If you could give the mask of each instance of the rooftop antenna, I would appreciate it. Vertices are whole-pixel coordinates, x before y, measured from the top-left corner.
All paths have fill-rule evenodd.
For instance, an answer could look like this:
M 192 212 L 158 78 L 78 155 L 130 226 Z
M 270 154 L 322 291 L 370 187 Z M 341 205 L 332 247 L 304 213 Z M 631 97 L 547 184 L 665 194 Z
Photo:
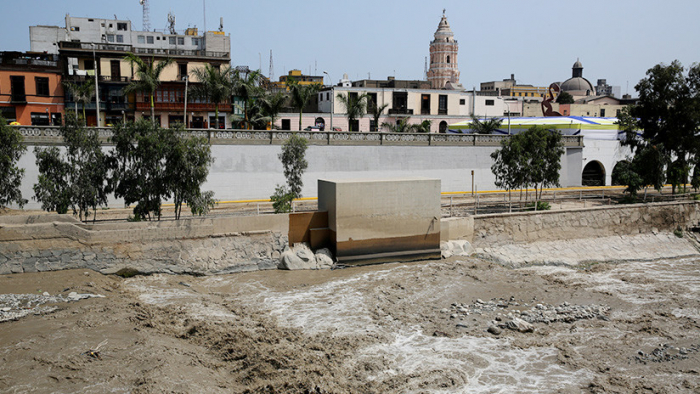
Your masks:
M 174 14 L 173 14 L 171 10 L 168 14 L 168 26 L 170 34 L 174 35 L 177 34 L 175 28 L 176 18 Z
M 425 57 L 424 72 L 424 80 L 428 81 L 427 80 L 428 68 L 427 56 Z
M 143 7 L 143 14 L 142 25 L 143 31 L 150 31 L 150 27 L 149 10 L 148 0 L 139 0 L 139 2 Z
M 206 4 L 205 0 L 203 0 L 203 30 L 205 34 L 206 32 Z
M 270 50 L 269 70 L 269 77 L 270 81 L 273 81 L 274 79 L 274 72 L 273 59 L 272 50 Z
M 220 17 L 220 21 L 219 32 L 223 32 L 224 25 L 223 22 L 223 17 Z

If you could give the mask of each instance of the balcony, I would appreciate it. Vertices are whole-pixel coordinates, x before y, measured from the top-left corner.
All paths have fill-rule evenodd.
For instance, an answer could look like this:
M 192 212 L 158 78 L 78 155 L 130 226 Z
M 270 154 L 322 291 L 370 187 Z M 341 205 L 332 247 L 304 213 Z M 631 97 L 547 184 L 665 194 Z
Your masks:
M 170 56 L 197 57 L 207 57 L 227 59 L 229 58 L 229 52 L 217 52 L 201 50 L 186 50 L 172 49 L 150 48 L 133 48 L 135 49 L 134 53 L 139 54 Z
M 24 104 L 28 103 L 27 102 L 26 98 L 26 94 L 11 94 L 11 103 Z
M 155 102 L 154 105 L 155 110 L 162 111 L 177 111 L 181 112 L 184 111 L 184 102 Z M 187 105 L 188 112 L 192 111 L 197 112 L 205 111 L 210 112 L 215 111 L 215 105 L 208 103 L 193 103 L 189 102 Z M 151 111 L 150 102 L 136 101 L 136 111 Z M 227 112 L 231 112 L 231 108 L 230 105 L 224 104 L 219 104 L 219 113 Z
M 392 108 L 388 110 L 388 114 L 391 115 L 413 115 L 413 109 L 401 108 Z

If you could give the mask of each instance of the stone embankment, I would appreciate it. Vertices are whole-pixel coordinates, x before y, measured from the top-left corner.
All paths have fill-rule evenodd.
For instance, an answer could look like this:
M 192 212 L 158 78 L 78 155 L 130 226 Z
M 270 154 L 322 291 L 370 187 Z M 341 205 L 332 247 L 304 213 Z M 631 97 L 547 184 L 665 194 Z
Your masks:
M 288 215 L 277 215 L 196 219 L 187 219 L 175 222 L 153 222 L 90 224 L 84 224 L 67 215 L 42 215 L 9 217 L 0 218 L 0 274 L 47 271 L 78 268 L 88 268 L 104 273 L 115 273 L 124 269 L 147 273 L 159 272 L 170 273 L 212 274 L 271 269 L 276 269 L 282 253 L 288 245 Z
M 202 218 L 157 222 L 125 222 L 85 224 L 68 215 L 0 216 L 0 274 L 86 268 L 105 273 L 114 273 L 125 269 L 146 273 L 168 273 L 213 274 L 272 269 L 319 269 L 332 267 L 333 261 L 329 250 L 313 253 L 299 245 L 289 249 L 289 215 L 271 215 Z M 696 202 L 677 202 L 510 214 L 486 215 L 464 218 L 449 218 L 441 220 L 441 236 L 443 257 L 476 253 L 481 257 L 512 267 L 537 264 L 575 265 L 583 262 L 639 260 L 680 257 L 698 254 L 697 242 L 688 232 L 682 239 L 683 231 L 697 226 L 700 221 L 700 205 Z

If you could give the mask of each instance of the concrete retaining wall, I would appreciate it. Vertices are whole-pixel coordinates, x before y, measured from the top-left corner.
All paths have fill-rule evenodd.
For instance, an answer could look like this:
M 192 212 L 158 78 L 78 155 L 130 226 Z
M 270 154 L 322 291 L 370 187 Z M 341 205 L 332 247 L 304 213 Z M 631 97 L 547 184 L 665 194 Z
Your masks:
M 123 268 L 132 268 L 147 273 L 156 272 L 207 274 L 246 271 L 276 268 L 282 251 L 286 248 L 289 222 L 288 215 L 273 215 L 193 219 L 187 219 L 179 221 L 130 223 L 126 222 L 90 225 L 83 224 L 67 215 L 0 217 L 0 274 L 80 268 L 89 268 L 105 273 L 114 273 Z
M 540 241 L 546 241 L 628 235 L 661 231 L 672 231 L 679 227 L 685 229 L 697 225 L 700 220 L 700 202 L 675 202 L 638 205 L 610 206 L 574 210 L 530 212 L 510 214 L 482 215 L 474 218 L 472 243 L 474 247 L 485 247 L 509 243 L 520 243 Z

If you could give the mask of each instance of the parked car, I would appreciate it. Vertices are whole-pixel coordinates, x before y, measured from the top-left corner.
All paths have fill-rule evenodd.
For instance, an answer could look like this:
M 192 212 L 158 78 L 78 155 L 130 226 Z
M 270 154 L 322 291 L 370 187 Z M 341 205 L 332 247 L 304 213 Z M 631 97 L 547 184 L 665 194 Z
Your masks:
M 321 127 L 315 126 L 308 126 L 303 130 L 306 131 L 323 131 Z

